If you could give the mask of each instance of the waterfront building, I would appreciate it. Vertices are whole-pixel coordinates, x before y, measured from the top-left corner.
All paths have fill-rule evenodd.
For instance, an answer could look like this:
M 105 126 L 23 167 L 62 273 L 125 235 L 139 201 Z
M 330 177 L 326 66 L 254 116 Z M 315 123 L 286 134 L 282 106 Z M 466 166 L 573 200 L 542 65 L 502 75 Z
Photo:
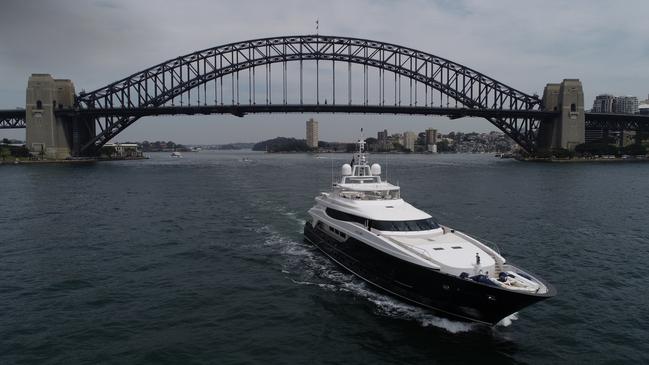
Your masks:
M 426 128 L 426 138 L 425 136 L 426 144 L 426 150 L 429 152 L 437 153 L 436 143 L 437 145 L 437 130 L 432 128 L 428 128 L 427 130 Z
M 404 148 L 413 152 L 415 151 L 415 143 L 417 139 L 417 134 L 411 131 L 407 131 L 403 133 L 403 144 Z
M 614 112 L 614 104 L 616 99 L 613 95 L 607 94 L 600 94 L 602 95 L 597 95 L 594 101 L 592 111 L 599 113 L 610 113 Z
M 318 148 L 319 137 L 318 122 L 311 117 L 306 123 L 306 142 L 308 147 L 313 148 Z
M 615 99 L 615 113 L 636 114 L 638 111 L 639 102 L 638 104 L 638 98 L 634 96 L 620 96 Z
M 124 158 L 141 157 L 143 156 L 142 149 L 137 143 L 108 143 L 103 146 L 105 147 L 114 148 L 115 155 L 111 157 Z

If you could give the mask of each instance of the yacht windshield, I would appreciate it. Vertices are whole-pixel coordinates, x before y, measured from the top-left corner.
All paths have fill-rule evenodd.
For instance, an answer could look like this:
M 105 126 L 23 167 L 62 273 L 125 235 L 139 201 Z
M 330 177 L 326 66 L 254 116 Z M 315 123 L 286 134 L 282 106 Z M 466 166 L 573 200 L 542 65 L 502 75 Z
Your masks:
M 406 221 L 382 221 L 372 220 L 370 224 L 372 228 L 383 231 L 416 231 L 431 230 L 439 228 L 439 225 L 431 218 L 426 219 Z
M 326 214 L 334 219 L 351 222 L 356 222 L 375 229 L 383 231 L 420 231 L 436 229 L 440 227 L 432 218 L 418 220 L 402 221 L 386 221 L 372 220 L 330 208 L 326 208 Z
M 390 200 L 399 199 L 400 195 L 399 190 L 381 190 L 359 191 L 355 191 L 351 190 L 347 191 L 342 191 L 339 195 L 347 199 L 360 200 Z

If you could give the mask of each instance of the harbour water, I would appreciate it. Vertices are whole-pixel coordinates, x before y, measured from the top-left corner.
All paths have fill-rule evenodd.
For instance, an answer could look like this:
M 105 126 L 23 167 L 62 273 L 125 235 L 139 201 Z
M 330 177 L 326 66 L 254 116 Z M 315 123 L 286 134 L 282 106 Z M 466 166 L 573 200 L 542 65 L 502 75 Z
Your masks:
M 332 364 L 591 363 L 649 363 L 649 295 L 645 270 L 649 253 L 649 188 L 649 170 L 645 164 L 539 164 L 497 159 L 489 155 L 374 155 L 369 161 L 381 163 L 390 180 L 401 184 L 404 198 L 434 216 L 439 222 L 496 243 L 506 258 L 540 275 L 558 288 L 558 296 L 528 308 L 493 328 L 446 319 L 383 295 L 338 268 L 302 239 L 302 227 L 315 195 L 330 188 L 331 176 L 351 155 L 268 154 L 236 151 L 224 152 L 201 151 L 174 160 L 167 154 L 153 154 L 149 160 L 110 162 L 79 166 L 1 166 L 0 230 L 0 363 L 231 364 Z

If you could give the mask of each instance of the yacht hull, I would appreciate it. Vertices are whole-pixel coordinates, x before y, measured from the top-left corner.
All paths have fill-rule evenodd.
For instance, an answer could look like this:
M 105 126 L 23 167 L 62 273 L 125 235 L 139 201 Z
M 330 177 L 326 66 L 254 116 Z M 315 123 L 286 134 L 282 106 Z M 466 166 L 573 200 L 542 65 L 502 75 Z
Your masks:
M 447 274 L 394 257 L 370 246 L 351 236 L 341 243 L 307 221 L 304 230 L 305 239 L 314 245 L 339 265 L 375 287 L 392 295 L 414 304 L 434 311 L 439 314 L 490 325 L 494 325 L 504 318 L 530 305 L 555 295 L 555 291 L 550 285 L 546 294 L 534 294 L 512 291 Z

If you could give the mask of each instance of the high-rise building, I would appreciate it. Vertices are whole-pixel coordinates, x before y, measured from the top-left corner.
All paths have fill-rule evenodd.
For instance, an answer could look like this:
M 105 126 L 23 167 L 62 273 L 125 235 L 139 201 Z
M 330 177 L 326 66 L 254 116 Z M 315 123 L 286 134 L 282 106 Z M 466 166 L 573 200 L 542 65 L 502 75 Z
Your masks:
M 620 96 L 615 98 L 615 108 L 614 112 L 617 113 L 634 114 L 638 112 L 638 98 L 634 96 Z
M 592 111 L 600 113 L 610 113 L 614 112 L 615 97 L 613 95 L 605 94 L 600 94 L 602 95 L 597 95 L 594 101 Z
M 429 152 L 436 152 L 437 134 L 437 130 L 432 128 L 428 128 L 427 130 L 426 128 L 426 150 Z
M 639 102 L 637 97 L 633 96 L 623 96 L 615 97 L 609 94 L 602 94 L 597 96 L 594 101 L 592 111 L 600 113 L 618 113 L 633 114 L 638 113 Z
M 312 118 L 306 121 L 306 142 L 308 147 L 313 148 L 318 148 L 319 136 L 318 122 Z
M 377 140 L 379 141 L 383 141 L 387 140 L 388 136 L 388 133 L 386 129 L 382 130 L 384 131 L 378 131 L 377 136 Z
M 403 135 L 403 147 L 413 152 L 415 151 L 415 143 L 417 139 L 417 134 L 411 131 L 405 131 Z

